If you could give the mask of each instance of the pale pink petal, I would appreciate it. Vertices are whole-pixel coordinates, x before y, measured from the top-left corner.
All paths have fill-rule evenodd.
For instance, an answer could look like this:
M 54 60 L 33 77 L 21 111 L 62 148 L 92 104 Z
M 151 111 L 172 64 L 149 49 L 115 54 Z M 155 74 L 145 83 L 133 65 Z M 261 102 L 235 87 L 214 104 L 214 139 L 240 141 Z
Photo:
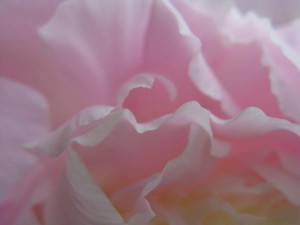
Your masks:
M 220 155 L 211 155 L 211 151 L 216 147 L 210 134 L 209 127 L 192 125 L 190 130 L 188 143 L 184 151 L 177 157 L 169 161 L 159 175 L 148 180 L 142 192 L 138 191 L 136 195 L 141 194 L 136 202 L 149 207 L 149 203 L 152 210 L 148 209 L 144 209 L 144 215 L 151 216 L 153 211 L 155 215 L 175 224 L 180 224 L 181 218 L 180 212 L 167 210 L 156 201 L 156 196 L 162 195 L 171 190 L 178 191 L 177 196 L 189 194 L 189 190 L 196 190 L 199 188 L 213 188 L 214 191 L 218 191 L 219 186 L 221 192 L 228 190 L 247 191 L 243 184 L 246 182 L 251 182 L 251 173 L 255 172 L 266 179 L 265 182 L 271 185 L 282 193 L 293 204 L 298 205 L 298 200 L 299 178 L 291 173 L 287 172 L 288 167 L 282 162 L 276 160 L 274 165 L 269 159 L 272 154 L 285 155 L 290 155 L 290 147 L 296 145 L 299 153 L 300 139 L 300 127 L 287 121 L 266 116 L 260 109 L 250 108 L 237 117 L 231 120 L 225 121 L 220 120 L 213 117 L 212 122 L 214 137 L 222 139 L 224 141 L 217 141 L 217 148 L 223 148 L 226 154 Z M 259 220 L 259 217 L 237 214 L 234 208 L 229 209 L 226 205 L 217 205 L 221 208 L 234 216 L 237 220 L 246 222 Z M 231 177 L 241 184 L 235 185 L 230 181 Z M 213 201 L 213 196 L 210 197 L 211 201 Z M 205 205 L 209 208 L 214 206 Z M 298 153 L 298 162 L 300 156 Z M 226 178 L 228 187 L 226 187 Z
M 216 101 L 219 101 L 222 105 L 223 112 L 230 115 L 234 115 L 246 107 L 254 106 L 263 109 L 268 115 L 276 117 L 287 118 L 299 120 L 299 111 L 297 101 L 300 94 L 299 79 L 299 54 L 294 50 L 290 48 L 288 44 L 284 42 L 275 28 L 271 26 L 270 21 L 259 17 L 252 13 L 243 16 L 234 7 L 221 16 L 210 13 L 213 11 L 203 8 L 191 7 L 190 5 L 179 2 L 179 9 L 192 31 L 201 40 L 201 53 L 191 61 L 190 70 L 190 75 L 192 80 L 201 92 Z M 218 116 L 224 116 L 213 104 L 203 105 Z M 208 74 L 209 78 L 202 75 L 203 74 Z
M 221 138 L 225 141 L 231 143 L 231 149 L 229 153 L 224 159 L 224 164 L 228 174 L 235 173 L 237 167 L 239 171 L 246 170 L 255 171 L 266 179 L 266 181 L 279 190 L 294 204 L 299 205 L 299 193 L 300 183 L 299 181 L 300 175 L 298 171 L 299 167 L 300 154 L 299 150 L 300 144 L 300 126 L 281 119 L 273 118 L 267 116 L 261 111 L 255 108 L 251 108 L 246 110 L 237 117 L 231 120 L 223 122 L 213 117 L 212 129 L 215 136 Z
M 156 189 L 156 191 L 174 185 L 178 185 L 184 188 L 191 188 L 191 186 L 195 186 L 196 182 L 198 184 L 209 175 L 212 168 L 215 164 L 215 157 L 211 156 L 210 152 L 211 144 L 211 140 L 208 132 L 198 125 L 195 124 L 190 127 L 189 139 L 186 147 L 180 156 L 169 162 L 165 167 L 160 178 L 159 185 Z
M 38 155 L 40 150 L 47 155 L 52 156 L 58 156 L 70 145 L 73 132 L 82 127 L 87 126 L 91 124 L 95 121 L 107 116 L 114 108 L 110 106 L 96 106 L 90 107 L 85 109 L 77 116 L 73 118 L 57 129 L 51 133 L 46 136 L 32 142 L 26 143 L 25 147 L 29 150 L 36 152 Z
M 153 181 L 157 176 L 151 176 L 151 177 L 139 181 L 119 190 L 111 197 L 112 201 L 116 206 L 121 213 L 122 211 L 123 218 L 131 225 L 140 223 L 141 224 L 148 224 L 154 215 L 150 205 L 145 195 L 145 188 L 149 182 Z
M 259 104 L 255 102 L 251 105 L 246 101 L 249 106 L 257 106 L 263 109 L 268 115 L 283 117 L 287 116 L 295 120 L 299 120 L 299 114 L 300 110 L 298 102 L 300 95 L 300 55 L 295 51 L 286 43 L 282 40 L 278 32 L 273 28 L 271 26 L 268 20 L 258 18 L 253 14 L 249 14 L 243 17 L 236 11 L 231 11 L 224 25 L 224 30 L 227 36 L 233 41 L 241 44 L 254 43 L 258 46 L 261 51 L 260 61 L 265 67 L 269 69 L 269 74 L 261 73 L 265 77 L 263 82 L 265 83 L 264 88 L 253 86 L 253 92 L 259 93 L 260 96 L 255 98 L 265 104 Z M 270 86 L 270 91 L 277 99 L 277 104 L 284 115 L 282 116 L 278 115 L 278 111 L 275 106 L 273 98 L 265 92 L 267 86 Z M 270 80 L 269 85 L 265 79 L 267 74 Z
M 199 90 L 201 92 L 213 99 L 213 100 L 218 101 L 222 108 L 226 113 L 230 115 L 234 115 L 240 110 L 240 106 L 233 100 L 234 98 L 230 96 L 226 89 L 222 84 L 220 80 L 218 80 L 215 74 L 210 67 L 206 61 L 203 55 L 199 53 L 195 55 L 192 59 L 190 63 L 189 72 L 190 77 L 194 84 Z M 208 106 L 206 102 L 202 103 L 209 108 L 208 109 L 216 115 L 224 117 L 224 112 L 220 112 L 220 109 L 219 109 L 211 103 Z
M 218 2 L 204 1 L 199 2 L 195 1 L 196 4 L 192 4 L 188 1 L 174 1 L 175 6 L 176 5 L 182 16 L 195 36 L 199 39 L 201 45 L 197 52 L 190 58 L 189 65 L 189 78 L 192 83 L 188 85 L 196 86 L 198 93 L 197 98 L 200 104 L 215 114 L 221 117 L 226 117 L 229 115 L 233 115 L 239 110 L 239 106 L 234 101 L 217 77 L 213 70 L 214 66 L 210 65 L 218 55 L 223 47 L 224 38 L 219 32 L 219 27 L 220 21 L 222 21 L 227 10 L 223 4 Z
M 175 158 L 166 163 L 162 171 L 153 176 L 143 180 L 138 181 L 127 187 L 122 189 L 112 196 L 115 201 L 126 214 L 127 218 L 130 218 L 130 224 L 135 224 L 136 217 L 142 220 L 142 224 L 147 224 L 147 222 L 154 217 L 154 210 L 155 214 L 159 213 L 155 203 L 152 199 L 153 192 L 157 192 L 169 186 L 184 187 L 190 187 L 201 180 L 208 176 L 207 172 L 215 162 L 212 156 L 210 156 L 210 144 L 211 139 L 209 137 L 210 132 L 209 125 L 205 123 L 209 120 L 205 111 L 199 111 L 194 108 L 193 112 L 198 114 L 202 121 L 207 121 L 202 124 L 195 121 L 189 127 L 189 133 L 188 142 L 182 151 L 182 153 Z M 183 107 L 182 110 L 192 109 L 191 104 Z M 171 220 L 178 221 L 178 219 L 169 214 Z
M 285 155 L 283 159 L 285 161 L 293 155 L 293 156 L 297 157 L 296 150 L 300 143 L 300 127 L 285 120 L 268 117 L 261 110 L 254 108 L 249 108 L 244 111 L 237 117 L 231 120 L 223 121 L 212 117 L 212 128 L 214 136 L 226 142 L 230 143 L 231 149 L 224 159 L 224 164 L 230 171 L 234 171 L 236 167 L 245 168 L 254 167 L 259 162 L 265 160 L 267 156 L 276 152 L 281 155 Z
M 166 111 L 171 111 L 169 108 L 172 103 L 176 98 L 178 93 L 176 87 L 172 81 L 161 75 L 152 73 L 142 73 L 129 79 L 129 81 L 125 82 L 121 87 L 118 94 L 118 105 L 124 108 L 128 108 L 134 113 L 137 120 L 139 121 L 143 121 L 153 117 L 159 117 L 167 112 Z M 142 90 L 146 88 L 147 90 Z M 159 102 L 159 104 L 156 103 Z
M 140 214 L 136 214 L 128 223 L 128 225 L 149 225 L 149 221 L 150 221 L 152 217 L 148 215 Z
M 69 79 L 61 72 L 58 66 L 57 59 L 50 55 L 43 42 L 37 32 L 39 27 L 43 25 L 46 21 L 50 19 L 61 0 L 55 0 L 51 1 L 43 0 L 30 0 L 26 1 L 18 0 L 14 1 L 8 0 L 2 0 L 0 10 L 0 25 L 1 29 L 0 36 L 0 73 L 4 76 L 30 86 L 36 89 L 46 97 L 49 103 L 53 125 L 56 126 L 72 116 L 85 105 L 82 100 L 82 90 L 76 89 Z
M 161 115 L 173 112 L 181 105 L 186 102 L 193 100 L 197 101 L 206 108 L 207 104 L 211 107 L 219 109 L 217 102 L 211 99 L 199 92 L 189 77 L 189 66 L 191 58 L 199 52 L 200 43 L 190 30 L 184 19 L 178 10 L 168 1 L 155 1 L 153 5 L 151 14 L 149 20 L 145 45 L 144 57 L 142 71 L 149 71 L 166 78 L 166 80 L 171 81 L 178 94 L 174 100 L 170 101 L 167 95 L 167 91 L 163 85 L 156 84 L 149 90 L 143 89 L 133 90 L 125 102 L 125 106 L 132 110 L 138 121 L 148 121 Z M 159 100 L 160 104 L 156 104 Z
M 178 155 L 183 150 L 186 143 L 190 123 L 196 123 L 207 128 L 209 120 L 203 119 L 200 115 L 206 115 L 204 118 L 208 116 L 206 111 L 201 108 L 196 102 L 191 102 L 184 105 L 173 114 L 148 123 L 137 123 L 132 114 L 126 110 L 118 111 L 112 113 L 100 121 L 88 131 L 73 140 L 82 146 L 74 146 L 81 156 L 92 175 L 99 184 L 103 185 L 103 189 L 108 193 L 112 193 L 118 189 L 138 180 L 151 175 L 161 170 L 168 161 Z M 176 142 L 172 141 L 176 138 Z
M 201 99 L 206 97 L 199 95 L 199 93 L 188 77 L 189 63 L 194 54 L 199 50 L 200 45 L 199 41 L 190 31 L 179 11 L 168 1 L 155 1 L 150 15 L 145 40 L 144 56 L 142 70 L 158 74 L 168 80 L 172 81 L 173 85 L 176 89 L 178 94 L 174 100 L 175 101 L 170 102 L 163 88 L 153 86 L 157 89 L 147 93 L 145 90 L 134 93 L 132 103 L 139 95 L 146 96 L 146 100 L 144 102 L 138 101 L 136 105 L 132 104 L 130 108 L 137 117 L 139 121 L 148 121 L 160 115 L 170 113 L 176 110 L 178 107 L 186 102 L 193 100 L 201 102 Z M 159 100 L 160 104 L 153 104 Z M 163 97 L 160 99 L 159 95 Z
M 122 106 L 126 98 L 127 98 L 131 91 L 137 88 L 147 88 L 149 89 L 153 87 L 153 82 L 154 84 L 155 78 L 150 74 L 140 74 L 138 75 L 133 77 L 128 81 L 122 84 L 122 85 L 119 91 L 118 98 L 118 105 L 120 105 Z
M 98 110 L 102 112 L 95 116 L 94 110 L 97 108 L 88 109 L 70 122 L 70 124 L 63 127 L 50 137 L 39 141 L 30 147 L 40 149 L 50 155 L 56 155 L 60 153 L 69 146 L 73 145 L 83 159 L 89 171 L 96 181 L 103 189 L 107 193 L 111 193 L 121 187 L 130 183 L 146 177 L 162 169 L 167 162 L 178 155 L 184 148 L 186 141 L 190 123 L 196 123 L 204 127 L 209 127 L 209 120 L 203 119 L 201 115 L 208 118 L 208 113 L 195 102 L 191 102 L 184 105 L 173 114 L 148 123 L 137 123 L 133 115 L 127 110 L 116 111 L 106 110 Z M 91 120 L 83 119 L 84 113 L 88 119 L 90 114 L 95 120 Z M 81 121 L 85 121 L 84 126 L 77 122 L 82 117 Z M 86 121 L 91 121 L 91 125 L 87 125 Z M 172 141 L 176 138 L 176 142 Z M 130 151 L 125 150 L 130 148 Z M 129 168 L 128 163 L 131 165 Z
M 89 89 L 86 93 L 87 101 L 108 104 L 115 104 L 120 98 L 120 94 L 117 90 L 126 82 L 138 74 L 145 73 L 159 74 L 161 83 L 157 83 L 149 90 L 142 88 L 135 88 L 128 96 L 123 106 L 131 109 L 139 121 L 147 121 L 158 117 L 164 114 L 170 113 L 182 104 L 193 99 L 203 103 L 213 104 L 208 98 L 200 94 L 192 84 L 188 76 L 189 61 L 199 48 L 199 40 L 193 36 L 181 15 L 169 1 L 151 1 L 141 2 L 133 1 L 116 4 L 88 0 L 79 2 L 75 1 L 68 1 L 61 5 L 52 20 L 41 29 L 40 33 L 58 57 L 69 76 L 80 88 Z M 179 94 L 171 103 L 168 96 L 171 89 L 176 89 Z M 85 18 L 86 21 L 91 21 L 88 25 L 80 23 L 75 18 Z M 161 104 L 154 104 L 159 100 L 157 96 L 161 96 Z M 136 99 L 140 98 L 147 99 L 142 102 Z M 104 13 L 97 13 L 101 9 Z M 107 11 L 114 12 L 108 14 Z M 125 98 L 121 96 L 121 101 Z
M 278 189 L 287 197 L 289 201 L 298 206 L 300 206 L 300 192 L 299 194 L 300 182 L 299 177 L 294 176 L 286 171 L 275 163 L 269 162 L 264 162 L 264 163 L 260 165 L 255 168 L 258 173 L 260 174 L 268 181 L 274 186 Z M 298 158 L 299 160 L 299 155 Z
M 51 198 L 47 205 L 45 223 L 51 225 L 63 225 L 68 224 L 79 225 L 92 224 L 115 225 L 119 225 L 124 224 L 123 220 L 121 216 L 114 207 L 111 202 L 99 186 L 97 186 L 91 178 L 88 172 L 84 166 L 79 156 L 70 148 L 68 151 L 68 158 L 64 174 L 60 181 L 55 193 Z
M 1 151 L 0 164 L 0 178 L 1 182 L 0 187 L 0 198 L 5 197 L 6 192 L 19 182 L 20 180 L 36 162 L 36 157 L 29 152 L 23 149 L 23 145 L 40 137 L 48 131 L 50 126 L 50 121 L 47 102 L 45 100 L 40 94 L 28 87 L 11 81 L 4 78 L 0 78 L 0 118 L 1 122 L 0 133 L 0 146 Z
M 236 113 L 249 106 L 255 106 L 264 109 L 265 112 L 271 115 L 280 116 L 276 100 L 272 94 L 270 88 L 268 75 L 268 71 L 261 63 L 261 53 L 259 49 L 255 44 L 241 45 L 236 44 L 229 47 L 225 50 L 220 52 L 219 56 L 211 66 L 219 81 L 228 94 L 238 107 L 239 110 Z M 233 104 L 223 97 L 223 104 L 225 109 L 233 109 L 230 104 Z
M 297 0 L 287 0 L 289 1 L 275 0 L 270 1 L 268 0 L 247 0 L 234 0 L 233 2 L 243 11 L 253 11 L 258 14 L 262 16 L 270 18 L 275 25 L 280 25 L 285 24 L 298 17 L 299 15 L 300 6 L 300 2 Z
M 33 224 L 43 224 L 44 220 L 43 216 L 44 212 L 44 202 L 47 197 L 52 189 L 51 172 L 55 171 L 54 167 L 49 167 L 45 161 L 41 164 L 37 165 L 33 168 L 24 176 L 19 180 L 19 184 L 10 189 L 5 198 L 0 204 L 0 220 L 1 224 L 7 224 L 11 225 L 13 224 L 20 225 L 24 224 L 28 225 Z
M 286 120 L 282 119 L 274 118 L 266 116 L 266 115 L 262 110 L 257 108 L 252 107 L 244 110 L 239 115 L 232 119 L 228 120 L 222 120 L 218 118 L 213 116 L 211 117 L 213 122 L 212 127 L 216 129 L 216 135 L 220 135 L 230 137 L 249 137 L 263 135 L 272 131 L 281 130 L 286 130 L 296 134 L 300 134 L 300 127 L 296 124 L 294 124 Z
M 98 1 L 94 0 L 74 1 L 69 0 L 60 5 L 53 18 L 46 25 L 41 28 L 40 33 L 59 59 L 64 71 L 72 82 L 76 84 L 78 88 L 88 90 L 84 95 L 87 101 L 92 102 L 100 102 L 106 104 L 114 102 L 116 95 L 116 89 L 128 74 L 135 73 L 142 56 L 144 37 L 150 9 L 151 1 L 139 1 L 133 0 L 125 1 Z
M 286 43 L 287 45 L 291 46 L 291 48 L 298 52 L 300 52 L 300 39 L 299 35 L 300 31 L 300 19 L 298 19 L 287 25 L 279 29 L 279 34 L 283 39 Z
M 210 155 L 211 139 L 209 135 L 209 130 L 205 130 L 205 128 L 193 123 L 190 127 L 188 143 L 187 144 L 181 155 L 168 162 L 160 174 L 155 178 L 149 181 L 141 194 L 139 202 L 149 202 L 152 210 L 148 214 L 153 211 L 156 216 L 163 218 L 170 223 L 179 225 L 183 223 L 182 218 L 180 213 L 175 213 L 160 206 L 160 205 L 156 200 L 156 196 L 160 194 L 165 194 L 169 190 L 174 191 L 178 190 L 178 198 L 181 194 L 185 195 L 184 190 L 196 190 L 205 184 L 214 170 L 217 162 L 216 158 Z
M 298 103 L 299 102 L 300 94 L 300 53 L 296 57 L 292 54 L 286 56 L 279 51 L 274 51 L 264 57 L 264 61 L 270 68 L 270 76 L 272 87 L 273 94 L 277 97 L 280 108 L 283 113 L 291 118 L 295 119 L 296 121 L 300 121 L 300 107 Z M 295 58 L 297 62 L 292 62 L 291 58 Z M 286 48 L 284 45 L 282 48 Z
M 300 166 L 299 161 L 300 153 L 298 145 L 299 145 L 299 136 L 297 135 L 293 135 L 295 136 L 285 134 L 284 143 L 283 145 L 287 146 L 287 150 L 277 151 L 278 156 L 284 168 L 290 173 L 299 178 L 300 178 Z
M 137 120 L 140 122 L 148 121 L 150 119 L 157 118 L 167 113 L 172 112 L 173 104 L 176 99 L 177 95 L 177 90 L 175 84 L 170 80 L 163 75 L 155 74 L 141 74 L 136 77 L 133 77 L 130 81 L 125 83 L 121 88 L 121 95 L 124 99 L 122 106 L 124 108 L 129 108 L 134 114 Z M 124 88 L 131 89 L 127 91 L 129 95 L 125 95 Z M 145 83 L 136 83 L 138 82 L 144 82 Z M 143 89 L 148 87 L 148 90 Z
M 232 9 L 228 15 L 228 22 L 220 25 L 221 31 L 235 26 L 235 33 L 230 30 L 227 37 L 223 35 L 223 39 L 229 38 L 226 45 L 223 44 L 218 53 L 209 63 L 221 83 L 240 108 L 240 110 L 246 107 L 253 106 L 261 108 L 269 115 L 281 117 L 281 115 L 276 98 L 272 94 L 268 69 L 262 62 L 264 56 L 263 49 L 265 44 L 263 40 L 250 39 L 249 36 L 256 34 L 260 36 L 262 32 L 258 29 L 258 25 L 263 26 L 267 26 L 265 21 L 252 15 L 246 17 L 238 16 L 238 12 Z M 270 33 L 265 32 L 267 37 Z M 239 42 L 240 39 L 244 41 Z

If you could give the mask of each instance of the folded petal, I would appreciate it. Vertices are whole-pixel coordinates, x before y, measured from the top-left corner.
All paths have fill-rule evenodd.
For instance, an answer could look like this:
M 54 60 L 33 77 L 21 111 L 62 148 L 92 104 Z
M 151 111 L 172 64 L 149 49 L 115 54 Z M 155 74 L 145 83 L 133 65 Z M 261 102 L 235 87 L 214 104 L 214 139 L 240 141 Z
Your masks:
M 114 108 L 109 106 L 96 106 L 90 107 L 85 109 L 77 116 L 73 118 L 57 129 L 50 133 L 46 136 L 32 142 L 26 143 L 25 147 L 29 150 L 36 152 L 38 154 L 41 152 L 49 156 L 57 156 L 61 154 L 70 145 L 73 133 L 77 130 L 83 127 L 87 126 L 91 124 L 95 121 L 107 116 Z
M 190 123 L 196 123 L 207 128 L 209 122 L 207 112 L 194 102 L 191 102 L 184 105 L 172 114 L 154 121 L 146 123 L 138 123 L 130 112 L 123 110 L 112 113 L 83 134 L 73 140 L 81 145 L 74 146 L 84 161 L 88 169 L 94 178 L 103 188 L 105 192 L 111 194 L 115 191 L 123 187 L 160 171 L 169 160 L 177 156 L 184 148 L 186 141 Z M 133 166 L 128 167 L 128 163 Z M 202 114 L 207 116 L 201 117 Z M 176 142 L 172 141 L 176 138 Z

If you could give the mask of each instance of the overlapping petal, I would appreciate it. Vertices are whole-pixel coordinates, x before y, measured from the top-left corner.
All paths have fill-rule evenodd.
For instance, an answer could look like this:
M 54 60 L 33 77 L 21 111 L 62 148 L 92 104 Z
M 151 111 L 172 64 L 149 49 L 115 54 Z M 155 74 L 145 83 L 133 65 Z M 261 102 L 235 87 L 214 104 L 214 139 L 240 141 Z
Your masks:
M 124 223 L 122 218 L 113 206 L 108 198 L 101 189 L 91 178 L 88 172 L 85 168 L 82 161 L 72 149 L 68 149 L 68 157 L 64 174 L 58 184 L 58 186 L 52 195 L 52 200 L 48 200 L 46 212 L 45 223 L 50 225 L 81 224 L 87 224 L 120 225 Z
M 24 174 L 26 174 L 36 162 L 36 157 L 32 154 L 24 150 L 22 146 L 31 140 L 39 138 L 47 133 L 50 127 L 50 121 L 47 103 L 41 95 L 29 87 L 6 79 L 2 77 L 0 80 L 0 103 L 2 106 L 0 110 L 1 127 L 0 129 L 1 156 L 0 160 L 1 170 L 0 177 L 1 181 L 0 190 L 0 198 L 4 197 L 6 192 L 19 182 Z
M 6 224 L 44 224 L 48 225 L 83 224 L 147 225 L 152 224 L 216 224 L 221 222 L 227 224 L 279 224 L 283 221 L 289 225 L 299 223 L 300 185 L 299 161 L 300 135 L 299 119 L 300 75 L 297 30 L 297 21 L 282 29 L 275 30 L 267 19 L 263 19 L 252 13 L 243 16 L 234 8 L 230 10 L 223 4 L 215 9 L 215 2 L 206 2 L 167 0 L 125 1 L 68 0 L 35 6 L 41 10 L 34 21 L 23 19 L 20 26 L 14 20 L 0 23 L 13 34 L 20 34 L 26 39 L 17 44 L 20 54 L 13 51 L 13 45 L 21 39 L 16 37 L 10 42 L 11 34 L 0 34 L 0 42 L 8 43 L 4 52 L 9 53 L 0 68 L 11 78 L 27 84 L 41 91 L 45 99 L 30 88 L 1 78 L 0 83 L 0 98 L 2 123 L 1 134 L 2 153 L 1 168 L 9 173 L 0 173 L 1 183 L 0 221 Z M 20 11 L 20 7 L 6 0 L 1 3 L 7 9 Z M 10 14 L 0 8 L 0 18 L 10 18 Z M 49 112 L 54 126 L 60 127 L 50 131 Z M 16 67 L 9 63 L 17 54 L 16 61 L 20 67 Z M 32 47 L 32 59 L 25 58 Z M 26 150 L 19 147 L 27 141 Z M 26 41 L 30 46 L 21 46 Z M 53 18 L 46 22 L 53 12 Z
M 43 41 L 38 34 L 38 29 L 52 17 L 57 7 L 62 1 L 58 0 L 49 1 L 45 0 L 39 1 L 34 0 L 26 1 L 14 1 L 7 0 L 1 1 L 0 14 L 0 24 L 1 28 L 0 41 L 0 71 L 1 75 L 19 82 L 28 85 L 37 90 L 47 99 L 49 105 L 53 127 L 57 127 L 63 122 L 75 114 L 87 104 L 83 101 L 81 90 L 75 88 L 70 79 L 67 79 L 58 66 L 57 59 L 50 54 Z
M 37 157 L 23 148 L 23 145 L 32 140 L 37 139 L 46 134 L 50 129 L 50 120 L 47 102 L 40 94 L 31 88 L 22 84 L 0 77 L 0 103 L 2 107 L 0 109 L 0 121 L 1 125 L 0 132 L 0 148 L 1 150 L 0 165 L 1 170 L 0 175 L 1 184 L 0 185 L 0 221 L 4 224 L 11 224 L 14 220 L 16 224 L 39 224 L 36 218 L 31 210 L 22 210 L 34 202 L 36 198 L 29 199 L 22 196 L 31 196 L 31 193 L 36 189 L 34 182 L 28 181 L 27 177 L 36 167 L 38 163 Z M 23 218 L 21 221 L 16 219 L 18 214 Z M 15 191 L 15 195 L 11 193 Z M 22 189 L 18 188 L 22 186 Z

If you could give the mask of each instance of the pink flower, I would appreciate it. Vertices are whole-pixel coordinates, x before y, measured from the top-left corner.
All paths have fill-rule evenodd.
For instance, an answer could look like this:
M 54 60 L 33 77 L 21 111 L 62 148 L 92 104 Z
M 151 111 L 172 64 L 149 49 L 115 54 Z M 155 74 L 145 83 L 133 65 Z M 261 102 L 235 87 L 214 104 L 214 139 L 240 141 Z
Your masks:
M 3 0 L 0 9 L 0 26 L 4 28 L 0 35 L 0 70 L 1 74 L 0 85 L 0 139 L 1 150 L 0 163 L 0 224 L 33 225 L 81 225 L 90 224 L 113 225 L 213 224 L 298 225 L 300 220 L 300 125 L 300 41 L 299 37 L 300 22 L 295 20 L 278 29 L 268 19 L 260 17 L 253 13 L 241 14 L 236 7 L 212 6 L 205 1 L 172 0 L 117 0 L 113 1 L 81 0 L 52 1 L 42 0 L 15 1 Z

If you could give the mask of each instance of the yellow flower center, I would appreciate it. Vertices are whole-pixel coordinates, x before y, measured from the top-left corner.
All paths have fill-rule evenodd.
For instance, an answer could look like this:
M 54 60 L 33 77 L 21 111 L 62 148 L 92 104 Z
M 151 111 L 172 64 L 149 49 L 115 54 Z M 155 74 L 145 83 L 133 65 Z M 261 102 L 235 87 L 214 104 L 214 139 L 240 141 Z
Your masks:
M 253 186 L 246 186 L 241 184 L 226 182 L 226 185 L 217 185 L 207 188 L 202 187 L 197 190 L 189 191 L 180 188 L 167 191 L 163 193 L 156 193 L 152 198 L 152 202 L 157 215 L 150 223 L 152 225 L 172 225 L 172 220 L 180 222 L 177 224 L 196 225 L 284 225 L 300 225 L 300 209 L 287 200 L 280 192 L 270 185 L 266 184 L 261 184 Z

